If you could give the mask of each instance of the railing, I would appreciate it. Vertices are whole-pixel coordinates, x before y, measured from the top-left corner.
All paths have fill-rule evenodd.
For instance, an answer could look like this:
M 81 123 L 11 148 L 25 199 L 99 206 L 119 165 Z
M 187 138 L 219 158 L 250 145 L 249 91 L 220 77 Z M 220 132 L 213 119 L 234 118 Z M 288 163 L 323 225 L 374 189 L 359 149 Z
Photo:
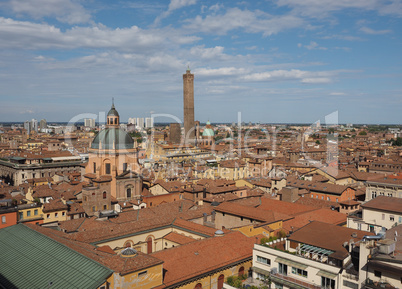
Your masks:
M 358 276 L 353 274 L 346 273 L 342 275 L 344 276 L 343 277 L 350 280 L 358 281 L 359 279 L 359 277 Z
M 292 288 L 292 285 L 297 285 L 307 289 L 321 289 L 321 286 L 318 286 L 314 284 L 296 279 L 279 273 L 271 273 L 270 275 L 271 279 L 273 282 L 282 284 L 287 286 L 288 287 Z
M 363 283 L 363 288 L 381 289 L 396 289 L 398 288 L 391 285 L 387 282 L 385 280 L 375 281 L 371 280 L 373 279 L 367 278 Z

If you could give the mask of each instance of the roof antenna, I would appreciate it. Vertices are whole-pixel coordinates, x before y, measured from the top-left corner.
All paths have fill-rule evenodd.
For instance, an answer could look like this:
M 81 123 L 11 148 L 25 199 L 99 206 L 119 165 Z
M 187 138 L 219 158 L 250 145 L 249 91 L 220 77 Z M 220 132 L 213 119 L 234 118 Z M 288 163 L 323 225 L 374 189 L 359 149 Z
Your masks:
M 114 109 L 114 97 L 112 97 L 112 106 Z

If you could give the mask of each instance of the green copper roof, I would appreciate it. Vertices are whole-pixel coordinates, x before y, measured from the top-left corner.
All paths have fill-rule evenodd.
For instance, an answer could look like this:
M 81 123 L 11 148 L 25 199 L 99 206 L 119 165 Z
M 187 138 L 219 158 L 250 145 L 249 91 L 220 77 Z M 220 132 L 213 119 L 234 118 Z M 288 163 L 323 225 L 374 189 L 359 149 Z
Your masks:
M 106 128 L 98 133 L 92 142 L 91 148 L 96 149 L 132 149 L 134 146 L 134 142 L 130 135 L 124 131 L 118 128 Z
M 209 136 L 213 137 L 214 136 L 214 132 L 213 129 L 207 128 L 205 128 L 202 134 L 202 136 Z
M 107 115 L 108 116 L 119 116 L 119 114 L 115 108 L 114 103 L 114 102 L 113 100 L 112 106 Z
M 12 288 L 98 288 L 112 274 L 111 270 L 58 242 L 22 224 L 0 229 L 0 287 Z

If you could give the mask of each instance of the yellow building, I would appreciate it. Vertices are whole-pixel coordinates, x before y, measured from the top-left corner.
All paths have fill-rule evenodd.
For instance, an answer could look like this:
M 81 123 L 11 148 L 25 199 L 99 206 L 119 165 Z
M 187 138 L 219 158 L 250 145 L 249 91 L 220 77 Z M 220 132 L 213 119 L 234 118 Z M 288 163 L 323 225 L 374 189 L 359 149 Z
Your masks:
M 106 128 L 98 133 L 92 142 L 88 153 L 89 157 L 88 165 L 86 167 L 84 176 L 90 183 L 94 179 L 100 180 L 111 177 L 110 184 L 110 195 L 120 200 L 129 200 L 135 197 L 139 197 L 142 191 L 142 182 L 140 176 L 132 177 L 140 172 L 140 167 L 138 161 L 138 151 L 131 136 L 120 128 L 119 119 L 119 114 L 115 108 L 113 103 L 107 117 L 107 123 Z
M 68 206 L 60 199 L 55 200 L 51 199 L 48 203 L 43 204 L 43 223 L 46 224 L 50 225 L 52 224 L 57 225 L 58 222 L 67 220 L 67 216 Z
M 27 204 L 17 205 L 18 210 L 18 214 L 17 221 L 20 223 L 25 223 L 42 224 L 43 222 L 43 214 L 41 206 L 35 203 L 31 203 Z

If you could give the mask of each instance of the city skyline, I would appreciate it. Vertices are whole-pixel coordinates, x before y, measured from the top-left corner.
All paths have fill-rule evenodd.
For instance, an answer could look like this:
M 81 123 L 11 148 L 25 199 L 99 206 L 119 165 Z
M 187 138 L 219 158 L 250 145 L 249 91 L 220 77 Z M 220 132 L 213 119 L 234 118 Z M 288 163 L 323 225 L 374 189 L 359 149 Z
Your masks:
M 100 114 L 114 97 L 123 122 L 134 116 L 157 114 L 172 114 L 183 120 L 182 75 L 189 66 L 194 76 L 195 119 L 201 122 L 230 123 L 237 120 L 239 111 L 244 121 L 267 123 L 312 123 L 335 111 L 339 112 L 339 123 L 400 124 L 399 113 L 402 107 L 401 62 L 401 28 L 402 1 L 344 1 L 338 2 L 309 0 L 301 2 L 292 0 L 247 2 L 176 0 L 147 3 L 139 1 L 111 3 L 106 1 L 41 1 L 6 1 L 0 4 L 0 74 L 1 92 L 0 122 L 12 121 L 21 122 L 32 119 L 67 122 L 78 114 Z

